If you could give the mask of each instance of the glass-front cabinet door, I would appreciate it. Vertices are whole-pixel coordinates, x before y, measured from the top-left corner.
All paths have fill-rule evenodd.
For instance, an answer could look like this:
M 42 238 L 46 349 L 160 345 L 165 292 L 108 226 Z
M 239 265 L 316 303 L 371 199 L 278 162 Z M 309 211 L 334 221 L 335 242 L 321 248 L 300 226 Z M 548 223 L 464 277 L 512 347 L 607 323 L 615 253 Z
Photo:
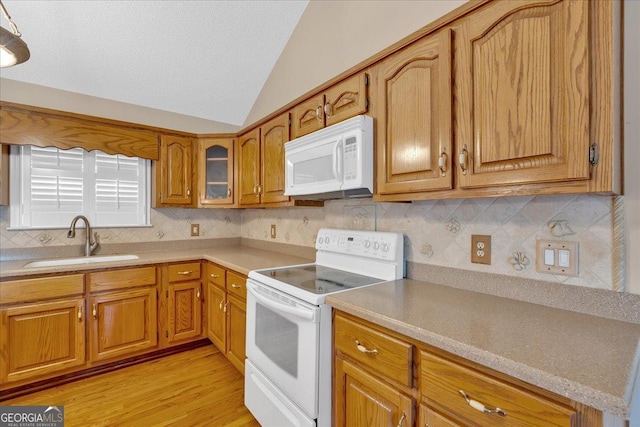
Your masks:
M 200 206 L 230 205 L 234 204 L 234 178 L 234 139 L 230 138 L 203 138 L 199 140 L 199 178 L 200 182 L 199 189 L 199 202 Z

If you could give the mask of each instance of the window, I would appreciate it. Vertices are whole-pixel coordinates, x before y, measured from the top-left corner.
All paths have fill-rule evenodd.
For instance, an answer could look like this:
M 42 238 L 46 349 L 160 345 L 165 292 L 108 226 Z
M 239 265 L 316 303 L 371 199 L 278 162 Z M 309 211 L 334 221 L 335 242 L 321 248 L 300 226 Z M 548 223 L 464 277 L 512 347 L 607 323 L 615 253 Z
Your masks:
M 143 226 L 150 225 L 150 197 L 148 188 L 150 172 L 150 161 L 143 159 L 121 155 L 111 155 L 98 151 L 88 152 L 80 148 L 65 150 L 52 147 L 43 148 L 34 146 L 13 146 L 11 153 L 11 189 L 10 194 L 11 216 L 11 228 L 21 229 L 62 228 L 68 227 L 74 217 L 81 214 L 86 216 L 94 227 Z

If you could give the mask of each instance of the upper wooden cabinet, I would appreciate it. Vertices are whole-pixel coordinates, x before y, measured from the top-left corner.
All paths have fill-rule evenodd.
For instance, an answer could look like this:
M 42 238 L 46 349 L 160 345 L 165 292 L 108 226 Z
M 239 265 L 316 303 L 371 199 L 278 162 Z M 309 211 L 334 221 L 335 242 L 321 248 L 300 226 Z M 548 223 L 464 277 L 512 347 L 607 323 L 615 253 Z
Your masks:
M 174 136 L 162 135 L 160 139 L 160 160 L 155 166 L 155 199 L 157 207 L 168 206 L 193 206 L 194 199 L 193 170 L 193 141 L 189 138 Z
M 590 90 L 589 51 L 589 2 L 552 0 L 544 2 L 516 1 L 495 2 L 462 21 L 456 39 L 456 96 L 458 103 L 456 126 L 456 148 L 459 155 L 458 182 L 462 188 L 589 179 L 589 151 L 590 143 L 589 122 Z
M 377 193 L 382 194 L 412 192 L 452 188 L 451 158 L 452 154 L 451 65 L 452 58 L 451 41 L 451 30 L 447 29 L 437 34 L 417 41 L 383 60 L 378 66 L 378 77 L 376 87 L 377 107 L 374 112 L 377 119 Z
M 372 109 L 377 125 L 376 201 L 387 201 L 592 192 L 615 193 L 620 191 L 619 144 L 617 125 L 619 118 L 617 53 L 614 41 L 621 27 L 614 3 L 553 0 L 536 1 L 514 0 L 488 2 L 451 23 L 449 27 L 421 38 L 378 62 L 372 71 L 375 87 Z
M 234 204 L 234 185 L 235 181 L 234 178 L 235 167 L 234 163 L 235 143 L 235 139 L 231 138 L 203 138 L 198 140 L 198 162 L 197 173 L 199 182 L 198 189 L 198 207 L 205 207 L 229 206 Z
M 368 108 L 367 92 L 368 78 L 367 73 L 359 73 L 339 82 L 322 93 L 310 98 L 294 107 L 291 111 L 292 122 L 291 139 L 296 138 L 333 124 L 337 123 L 346 119 L 366 112 Z
M 239 202 L 240 206 L 253 205 L 287 204 L 290 200 L 289 196 L 284 196 L 285 184 L 285 170 L 284 145 L 289 139 L 289 118 L 287 113 L 275 118 L 250 132 L 239 137 L 238 149 L 239 179 Z

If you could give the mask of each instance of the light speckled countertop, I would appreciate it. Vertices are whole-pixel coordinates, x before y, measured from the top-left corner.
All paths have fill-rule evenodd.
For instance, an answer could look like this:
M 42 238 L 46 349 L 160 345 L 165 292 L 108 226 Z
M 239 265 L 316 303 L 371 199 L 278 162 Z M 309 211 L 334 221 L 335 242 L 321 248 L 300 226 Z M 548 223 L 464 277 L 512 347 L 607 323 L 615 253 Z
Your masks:
M 632 395 L 640 357 L 640 325 L 470 291 L 413 280 L 407 279 L 357 289 L 328 296 L 327 303 L 338 309 L 449 352 L 624 419 L 628 419 Z
M 79 264 L 51 267 L 24 268 L 24 265 L 34 260 L 17 260 L 0 262 L 0 279 L 10 277 L 15 278 L 32 275 L 53 273 L 74 272 L 117 267 L 126 267 L 159 263 L 186 261 L 203 259 L 214 262 L 222 266 L 246 275 L 250 270 L 280 266 L 309 263 L 315 260 L 242 245 L 233 245 L 202 249 L 185 249 L 149 252 L 130 252 L 140 258 L 132 260 L 86 264 Z

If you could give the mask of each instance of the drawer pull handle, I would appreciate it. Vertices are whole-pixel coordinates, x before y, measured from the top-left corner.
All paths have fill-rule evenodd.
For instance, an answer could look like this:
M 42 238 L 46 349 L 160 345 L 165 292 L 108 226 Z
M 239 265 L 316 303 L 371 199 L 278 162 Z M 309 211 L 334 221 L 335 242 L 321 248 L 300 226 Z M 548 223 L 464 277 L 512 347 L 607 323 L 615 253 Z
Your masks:
M 226 313 L 227 313 L 227 309 L 228 301 L 226 301 L 224 305 L 223 312 Z
M 355 342 L 357 349 L 361 352 L 367 354 L 371 354 L 376 355 L 378 354 L 378 350 L 374 348 L 375 349 L 368 349 L 364 346 L 360 344 L 360 343 L 356 338 Z
M 468 169 L 468 152 L 467 147 L 465 144 L 460 152 L 458 160 L 460 167 L 462 171 L 463 175 L 467 175 Z
M 200 300 L 201 295 L 200 288 L 198 288 L 197 291 L 196 296 L 197 300 Z
M 399 421 L 397 425 L 397 427 L 402 427 L 405 421 L 407 416 L 405 411 L 403 411 L 402 416 Z
M 78 311 L 77 316 L 79 321 L 83 320 L 82 319 L 82 307 L 80 306 L 78 306 Z
M 230 286 L 233 286 L 231 287 L 235 289 L 239 289 L 243 286 L 234 283 Z
M 219 310 L 221 311 L 223 310 L 223 306 L 224 300 L 221 300 L 219 304 Z
M 193 271 L 180 271 L 176 273 L 179 275 L 189 275 L 193 273 Z
M 497 414 L 503 416 L 507 416 L 506 412 L 498 407 L 494 409 L 490 409 L 486 407 L 481 403 L 475 400 L 469 398 L 466 392 L 462 390 L 459 390 L 459 393 L 466 401 L 471 407 L 481 412 L 489 414 Z
M 217 274 L 212 273 L 211 275 L 210 273 L 210 277 L 215 279 L 221 277 Z
M 97 308 L 95 302 L 92 307 L 92 314 L 94 319 L 97 319 Z

